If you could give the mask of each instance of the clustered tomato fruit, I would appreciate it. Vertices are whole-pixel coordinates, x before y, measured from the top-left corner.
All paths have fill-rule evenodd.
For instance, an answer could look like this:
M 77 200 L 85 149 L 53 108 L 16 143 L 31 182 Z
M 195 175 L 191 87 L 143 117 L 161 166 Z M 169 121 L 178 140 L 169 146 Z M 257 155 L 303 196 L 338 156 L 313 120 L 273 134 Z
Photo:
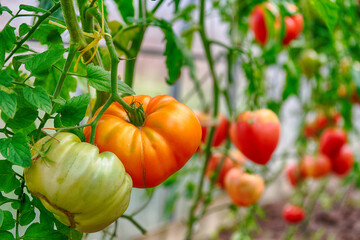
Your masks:
M 30 167 L 24 170 L 24 176 L 27 187 L 32 194 L 40 199 L 46 209 L 53 213 L 55 217 L 62 223 L 82 232 L 94 232 L 102 230 L 109 225 L 123 214 L 129 205 L 132 182 L 131 177 L 126 173 L 123 165 L 116 155 L 110 152 L 103 152 L 99 154 L 99 149 L 92 144 L 81 142 L 79 138 L 73 134 L 60 132 L 52 138 L 48 137 L 44 137 L 34 144 L 31 151 L 32 157 L 32 162 Z
M 306 177 L 309 177 L 317 179 L 317 178 L 321 178 L 327 175 L 331 172 L 332 167 L 330 158 L 323 154 L 318 154 L 320 155 L 312 156 L 308 155 L 304 156 L 301 162 L 300 166 L 302 174 Z
M 226 187 L 225 186 L 225 177 L 228 172 L 234 167 L 241 168 L 242 164 L 246 161 L 245 160 L 243 156 L 238 150 L 234 149 L 233 148 L 225 158 L 224 157 L 222 153 L 217 152 L 211 155 L 206 170 L 206 176 L 210 179 L 215 174 L 217 169 L 223 158 L 224 158 L 222 165 L 216 180 L 217 185 L 218 185 L 222 188 Z
M 268 28 L 266 25 L 265 15 L 266 9 L 270 11 L 276 16 L 275 23 L 275 27 L 274 25 L 275 30 L 279 31 L 281 22 L 280 17 L 276 12 L 275 6 L 271 3 L 265 2 L 266 3 L 259 4 L 255 6 L 250 15 L 250 27 L 253 32 L 255 36 L 256 41 L 263 45 L 267 44 L 268 38 Z M 296 13 L 297 7 L 292 4 L 288 4 L 288 11 L 295 13 L 291 16 L 285 16 L 284 20 L 285 26 L 285 34 L 282 41 L 283 45 L 287 45 L 293 40 L 297 38 L 301 33 L 303 29 L 304 21 L 302 16 L 300 13 Z
M 131 96 L 122 98 L 129 104 L 134 103 L 143 108 L 145 115 L 145 120 L 142 126 L 135 126 L 129 120 L 126 112 L 120 104 L 114 101 L 101 117 L 96 127 L 95 144 L 99 148 L 100 152 L 108 151 L 112 152 L 121 160 L 127 172 L 132 178 L 134 187 L 139 188 L 149 188 L 157 186 L 185 165 L 199 147 L 202 133 L 199 121 L 192 110 L 172 97 L 167 95 L 160 95 L 153 97 L 145 95 Z M 84 132 L 87 142 L 90 139 L 91 127 L 85 127 Z M 94 118 L 98 114 L 100 109 L 95 113 Z
M 262 109 L 255 111 L 247 111 L 238 115 L 235 121 L 231 123 L 229 131 L 230 138 L 233 144 L 250 160 L 261 165 L 265 165 L 270 159 L 278 143 L 280 135 L 280 123 L 278 118 L 275 113 L 268 109 Z
M 285 221 L 291 224 L 295 224 L 301 222 L 304 218 L 306 214 L 303 208 L 302 207 L 290 204 L 286 204 L 283 208 L 282 214 Z
M 334 110 L 333 110 L 326 112 L 322 111 L 318 111 L 316 114 L 316 118 L 311 121 L 306 121 L 303 131 L 304 136 L 307 138 L 318 138 L 324 129 L 329 127 L 333 127 L 339 125 L 342 119 L 342 115 L 338 112 Z
M 302 171 L 301 170 L 300 166 L 296 163 L 292 163 L 287 166 L 285 170 L 287 179 L 288 179 L 290 183 L 293 187 L 297 186 L 297 184 L 305 178 L 305 177 Z
M 220 146 L 225 142 L 227 135 L 229 122 L 228 121 L 224 114 L 219 114 L 218 119 L 218 121 L 214 123 L 211 123 L 211 117 L 209 114 L 197 111 L 195 113 L 200 122 L 202 131 L 202 135 L 201 142 L 205 144 L 208 136 L 208 132 L 211 126 L 215 124 L 215 131 L 212 140 L 212 144 L 210 145 L 214 147 L 218 147 Z

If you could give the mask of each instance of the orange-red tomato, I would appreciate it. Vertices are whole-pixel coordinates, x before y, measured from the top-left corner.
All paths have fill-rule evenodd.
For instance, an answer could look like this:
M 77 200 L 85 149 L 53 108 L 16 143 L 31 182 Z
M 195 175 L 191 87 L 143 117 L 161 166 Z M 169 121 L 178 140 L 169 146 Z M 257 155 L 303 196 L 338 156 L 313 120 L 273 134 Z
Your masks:
M 342 129 L 336 128 L 326 128 L 320 137 L 319 143 L 321 152 L 331 158 L 334 158 L 337 154 L 341 147 L 345 144 L 347 140 L 347 136 L 346 132 Z
M 263 180 L 260 176 L 252 174 L 243 173 L 242 169 L 238 168 L 233 168 L 225 175 L 225 187 L 227 192 L 229 196 L 236 205 L 246 207 L 256 203 L 261 196 L 264 190 L 265 185 Z
M 280 135 L 280 123 L 278 118 L 275 113 L 268 109 L 261 109 L 253 112 L 247 111 L 238 115 L 236 121 L 231 123 L 229 131 L 230 138 L 233 144 L 250 160 L 258 164 L 265 165 L 270 159 L 278 143 Z
M 174 173 L 184 166 L 184 165 L 196 151 L 201 141 L 201 127 L 199 122 L 192 110 L 172 97 L 167 95 L 160 95 L 152 98 L 146 95 L 124 97 L 124 100 L 129 104 L 135 101 L 137 106 L 142 105 L 145 113 L 145 120 L 143 125 L 138 127 L 129 122 L 127 114 L 120 104 L 116 102 L 111 104 L 100 119 L 96 128 L 95 143 L 101 152 L 108 151 L 113 152 L 122 162 L 127 172 L 132 178 L 134 187 L 141 188 L 147 188 L 154 187 L 161 183 Z M 87 141 L 89 141 L 91 129 L 87 127 L 84 132 Z M 95 115 L 96 116 L 100 110 L 100 108 Z
M 332 171 L 337 174 L 341 176 L 344 176 L 349 173 L 352 168 L 353 168 L 354 162 L 354 157 L 352 149 L 349 146 L 345 145 L 343 146 L 342 146 L 337 154 L 333 160 L 332 158 Z
M 225 186 L 225 177 L 229 170 L 230 170 L 235 167 L 239 167 L 240 169 L 241 165 L 245 162 L 245 160 L 243 156 L 238 150 L 232 149 L 224 160 L 223 164 L 219 173 L 217 177 L 216 183 L 222 188 L 226 187 Z M 217 153 L 212 154 L 206 169 L 206 176 L 209 178 L 213 177 L 212 176 L 215 172 L 223 157 L 222 153 L 217 152 Z
M 304 177 L 299 165 L 296 163 L 292 163 L 287 166 L 285 170 L 286 175 L 291 185 L 294 187 L 302 180 L 303 180 Z
M 276 7 L 270 3 L 266 2 L 266 3 L 256 5 L 252 11 L 250 15 L 250 28 L 253 32 L 255 36 L 256 41 L 263 45 L 265 45 L 268 39 L 268 32 L 265 19 L 265 9 L 272 11 L 276 15 L 274 8 Z M 300 13 L 296 13 L 291 16 L 287 16 L 284 18 L 285 26 L 285 35 L 283 39 L 283 45 L 287 45 L 293 40 L 297 38 L 301 33 L 303 29 L 304 21 L 302 16 Z M 276 16 L 275 24 L 275 28 L 278 32 L 280 29 L 280 21 L 279 16 Z M 294 4 L 289 4 L 288 9 L 293 12 L 297 12 L 297 8 Z
M 306 177 L 316 178 L 315 179 L 323 177 L 327 175 L 331 172 L 332 167 L 330 157 L 329 159 L 326 155 L 320 154 L 316 156 L 305 155 L 303 158 L 300 165 L 302 174 Z
M 303 208 L 302 207 L 290 204 L 286 204 L 283 209 L 282 211 L 283 219 L 287 222 L 293 224 L 299 223 L 300 222 L 304 219 L 305 215 L 305 212 Z
M 219 114 L 218 118 L 218 122 L 217 122 L 214 134 L 212 141 L 212 145 L 213 147 L 217 147 L 221 145 L 225 142 L 227 136 L 228 128 L 229 123 L 227 119 L 223 114 Z M 201 125 L 202 131 L 202 136 L 201 140 L 204 144 L 205 143 L 208 135 L 208 131 L 211 126 L 211 117 L 207 114 L 200 112 L 195 112 L 195 113 L 199 120 Z

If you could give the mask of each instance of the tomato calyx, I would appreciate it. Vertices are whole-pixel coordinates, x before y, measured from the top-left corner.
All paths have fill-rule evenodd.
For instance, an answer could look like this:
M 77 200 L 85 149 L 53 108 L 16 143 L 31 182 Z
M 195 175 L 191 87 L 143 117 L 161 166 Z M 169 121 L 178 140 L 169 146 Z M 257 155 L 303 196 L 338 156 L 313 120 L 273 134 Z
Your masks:
M 142 104 L 134 100 L 130 103 L 131 110 L 133 111 L 130 111 L 126 109 L 124 109 L 128 117 L 130 123 L 131 123 L 137 127 L 142 127 L 145 121 L 145 112 L 143 108 Z

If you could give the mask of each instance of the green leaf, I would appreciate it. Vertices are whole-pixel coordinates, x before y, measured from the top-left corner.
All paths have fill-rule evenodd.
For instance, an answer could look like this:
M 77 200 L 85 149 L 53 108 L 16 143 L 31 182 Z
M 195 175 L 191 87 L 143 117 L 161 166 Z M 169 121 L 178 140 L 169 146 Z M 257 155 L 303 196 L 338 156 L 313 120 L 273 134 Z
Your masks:
M 39 12 L 43 13 L 47 13 L 48 11 L 34 6 L 21 4 L 19 7 L 19 9 L 31 12 L 39 13 Z
M 96 89 L 100 91 L 111 92 L 111 80 L 110 73 L 99 66 L 95 66 L 95 65 L 91 63 L 91 64 L 87 65 L 86 69 L 87 71 L 87 76 L 89 83 L 89 85 Z M 130 95 L 135 95 L 135 93 L 132 88 L 131 88 L 121 80 L 118 80 L 118 92 L 121 96 Z
M 29 126 L 35 121 L 38 116 L 38 114 L 37 110 L 29 108 L 19 108 L 15 114 L 14 118 L 7 121 L 7 126 L 12 129 L 20 129 L 25 128 Z
M 13 86 L 12 82 L 11 84 L 12 78 L 7 72 L 3 71 L 1 71 L 0 74 L 0 85 L 4 86 L 5 87 L 13 87 Z M 10 91 L 9 89 L 8 92 Z
M 15 226 L 15 221 L 11 212 L 7 211 L 3 211 L 3 217 L 4 215 L 2 226 L 1 225 L 0 230 L 9 230 L 14 228 Z M 0 239 L 4 239 L 2 238 L 0 238 Z
M 9 199 L 3 196 L 1 192 L 0 193 L 0 205 L 1 205 L 7 202 L 11 201 L 11 199 Z M 0 160 L 1 161 L 6 161 L 4 160 Z M 1 224 L 0 226 L 1 228 Z
M 55 220 L 54 215 L 45 208 L 39 199 L 33 196 L 32 203 L 40 212 L 40 223 L 44 225 L 46 225 L 50 228 L 54 228 L 54 222 Z
M 24 135 L 19 133 L 10 138 L 6 138 L 0 139 L 0 153 L 11 162 L 14 164 L 24 167 L 29 167 L 31 164 L 31 158 L 30 147 L 28 146 L 28 142 L 25 136 Z M 10 171 L 11 167 L 9 168 L 6 161 L 0 161 L 0 165 L 8 166 L 8 167 L 7 170 L 2 168 L 1 167 L 0 174 L 2 173 L 6 175 L 8 180 L 10 179 L 11 180 L 8 175 L 10 174 L 14 174 L 13 171 Z M 14 180 L 12 180 L 11 183 L 14 183 Z M 1 189 L 2 185 L 0 185 Z M 6 189 L 9 189 L 9 185 L 8 188 Z
M 168 71 L 168 76 L 167 83 L 171 85 L 175 83 L 178 79 L 179 78 L 181 73 L 181 69 L 184 64 L 184 58 L 183 53 L 181 49 L 184 48 L 180 40 L 177 36 L 173 31 L 170 25 L 164 21 L 163 21 L 161 25 L 160 26 L 162 29 L 164 33 L 164 39 L 166 40 L 166 44 L 164 54 L 165 57 L 166 55 L 166 64 Z
M 20 209 L 21 205 L 22 204 L 18 201 L 13 201 L 11 204 L 11 206 L 12 208 L 17 210 Z
M 128 19 L 129 17 L 132 18 L 134 17 L 134 12 L 135 14 L 133 3 L 133 1 L 125 0 L 115 0 L 115 2 L 117 5 L 122 17 L 125 22 L 125 23 L 129 24 L 130 23 Z
M 31 29 L 29 25 L 25 23 L 22 23 L 19 28 L 19 36 L 22 36 L 28 33 L 30 30 Z
M 61 117 L 61 121 L 64 126 L 68 127 L 77 125 L 84 117 L 89 103 L 90 101 L 90 94 L 82 94 L 82 95 L 75 97 L 74 97 L 67 101 L 60 111 Z
M 25 68 L 29 71 L 30 71 L 32 75 L 39 75 L 50 72 L 49 71 L 49 70 L 53 64 L 60 60 L 65 52 L 65 49 L 54 48 L 46 51 L 40 54 L 36 54 L 34 57 L 29 59 L 25 64 Z
M 11 232 L 5 231 L 0 230 L 0 239 L 5 240 L 15 240 L 15 239 L 12 234 Z
M 47 239 L 56 240 L 67 240 L 68 238 L 64 235 L 57 231 L 51 228 L 50 228 L 46 225 L 45 225 L 38 223 L 34 223 L 28 227 L 22 239 L 27 240 L 49 240 Z
M 338 21 L 339 15 L 339 9 L 336 3 L 336 2 L 329 0 L 310 0 L 310 2 L 315 10 L 316 10 L 330 31 L 331 32 L 333 32 L 336 25 Z
M 0 109 L 7 115 L 11 117 L 14 117 L 15 115 L 17 103 L 16 95 L 14 92 L 10 93 L 6 90 L 6 88 L 0 86 L 0 100 L 1 98 L 0 105 Z M 7 91 L 4 91 L 5 90 Z
M 61 35 L 65 30 L 65 29 L 59 27 L 52 24 L 46 23 L 44 21 L 34 33 L 32 36 L 33 37 L 38 40 L 42 44 L 46 44 L 50 46 L 50 45 L 57 44 L 62 44 L 62 40 Z
M 5 62 L 5 48 L 2 46 L 0 46 L 0 71 L 3 67 Z
M 352 77 L 354 80 L 356 86 L 357 92 L 357 93 L 360 97 L 360 64 L 354 64 L 354 65 L 351 69 L 351 73 Z
M 15 28 L 9 25 L 6 25 L 2 31 L 0 33 L 0 43 L 1 41 L 0 47 L 4 49 L 7 52 L 11 51 L 13 48 L 16 41 Z
M 0 228 L 2 226 L 4 219 L 4 214 L 2 210 L 0 208 Z
M 0 17 L 4 11 L 5 11 L 12 15 L 13 16 L 12 12 L 8 7 L 4 6 L 0 6 Z
M 17 72 L 21 65 L 25 63 L 35 56 L 35 54 L 27 54 L 25 55 L 19 55 L 12 58 L 12 60 L 13 66 L 15 71 Z
M 30 87 L 23 88 L 23 92 L 24 96 L 27 100 L 30 103 L 34 106 L 50 114 L 52 109 L 52 106 L 51 101 L 48 94 L 47 93 L 42 87 L 38 86 L 34 88 L 28 88 Z
M 28 195 L 24 195 L 24 198 L 22 206 L 19 217 L 19 223 L 21 226 L 25 226 L 31 223 L 35 218 L 36 213 L 35 215 L 34 207 L 32 206 L 29 198 Z

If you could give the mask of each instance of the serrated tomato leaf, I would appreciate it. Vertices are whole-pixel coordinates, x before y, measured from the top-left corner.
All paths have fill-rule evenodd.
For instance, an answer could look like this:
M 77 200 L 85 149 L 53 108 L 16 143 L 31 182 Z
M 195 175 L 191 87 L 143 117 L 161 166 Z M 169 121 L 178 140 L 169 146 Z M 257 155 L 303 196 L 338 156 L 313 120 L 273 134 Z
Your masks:
M 53 48 L 36 55 L 26 61 L 25 66 L 26 69 L 31 72 L 32 75 L 40 75 L 49 72 L 49 70 L 53 64 L 54 64 L 61 59 L 62 59 L 64 52 L 65 54 L 65 49 L 57 48 Z
M 36 109 L 29 108 L 23 107 L 24 108 L 20 108 L 16 111 L 15 116 L 7 121 L 7 126 L 12 129 L 16 130 L 28 127 L 29 126 L 35 121 L 38 116 L 38 113 Z
M 313 7 L 317 12 L 325 23 L 328 28 L 331 32 L 333 32 L 338 20 L 339 16 L 339 9 L 336 3 L 336 2 L 329 0 L 310 0 L 310 4 L 311 3 Z
M 16 41 L 15 28 L 9 25 L 6 25 L 0 33 L 0 43 L 1 41 L 0 47 L 4 49 L 6 53 L 12 50 Z
M 106 70 L 99 66 L 95 66 L 95 65 L 91 63 L 91 64 L 87 65 L 86 69 L 87 71 L 87 76 L 89 83 L 89 85 L 97 90 L 107 92 L 111 92 L 111 81 L 110 72 L 106 71 Z M 117 85 L 118 89 L 118 93 L 122 96 L 131 95 L 135 95 L 135 93 L 132 88 L 130 88 L 127 84 L 120 80 L 118 80 L 118 84 Z
M 39 8 L 34 6 L 21 4 L 19 7 L 19 9 L 31 12 L 39 13 L 37 12 L 46 13 L 48 12 L 48 11 L 44 9 Z
M 0 230 L 9 230 L 14 228 L 15 226 L 15 221 L 11 212 L 7 211 L 3 211 L 3 222 L 0 228 Z M 0 239 L 4 239 L 2 238 L 0 238 Z
M 135 9 L 134 11 L 133 1 L 125 0 L 115 0 L 115 2 L 117 5 L 122 17 L 124 21 L 128 24 L 130 23 L 128 19 L 128 18 L 132 18 L 134 17 Z
M 27 87 L 23 88 L 23 93 L 28 102 L 34 106 L 50 114 L 52 109 L 52 104 L 48 94 L 47 93 L 42 87 L 38 86 L 34 88 L 31 88 Z
M 16 94 L 14 92 L 10 93 L 6 91 L 0 86 L 0 100 L 1 98 L 0 105 L 0 110 L 2 110 L 7 116 L 14 117 L 15 115 L 16 110 L 17 102 Z
M 34 223 L 28 227 L 25 233 L 22 237 L 21 239 L 28 240 L 45 240 L 49 239 L 54 240 L 67 240 L 68 238 L 64 235 L 58 231 L 55 230 L 46 225 L 38 223 Z
M 11 232 L 5 231 L 0 230 L 0 239 L 3 240 L 15 240 L 15 239 Z
M 0 139 L 0 153 L 11 162 L 16 165 L 18 165 L 24 167 L 29 167 L 31 164 L 31 158 L 30 147 L 28 146 L 28 142 L 26 138 L 23 134 L 18 133 L 9 138 L 6 138 Z M 5 174 L 6 179 L 10 178 L 9 177 L 8 175 L 12 173 L 9 169 L 9 168 L 6 169 L 0 168 L 0 174 Z M 6 166 L 6 161 L 0 161 L 0 165 Z M 0 185 L 0 189 L 4 186 Z
M 64 106 L 60 109 L 61 118 L 60 118 L 63 125 L 68 127 L 77 125 L 84 117 L 86 112 L 86 110 L 90 101 L 90 94 L 82 94 L 82 95 L 74 97 L 67 101 Z

